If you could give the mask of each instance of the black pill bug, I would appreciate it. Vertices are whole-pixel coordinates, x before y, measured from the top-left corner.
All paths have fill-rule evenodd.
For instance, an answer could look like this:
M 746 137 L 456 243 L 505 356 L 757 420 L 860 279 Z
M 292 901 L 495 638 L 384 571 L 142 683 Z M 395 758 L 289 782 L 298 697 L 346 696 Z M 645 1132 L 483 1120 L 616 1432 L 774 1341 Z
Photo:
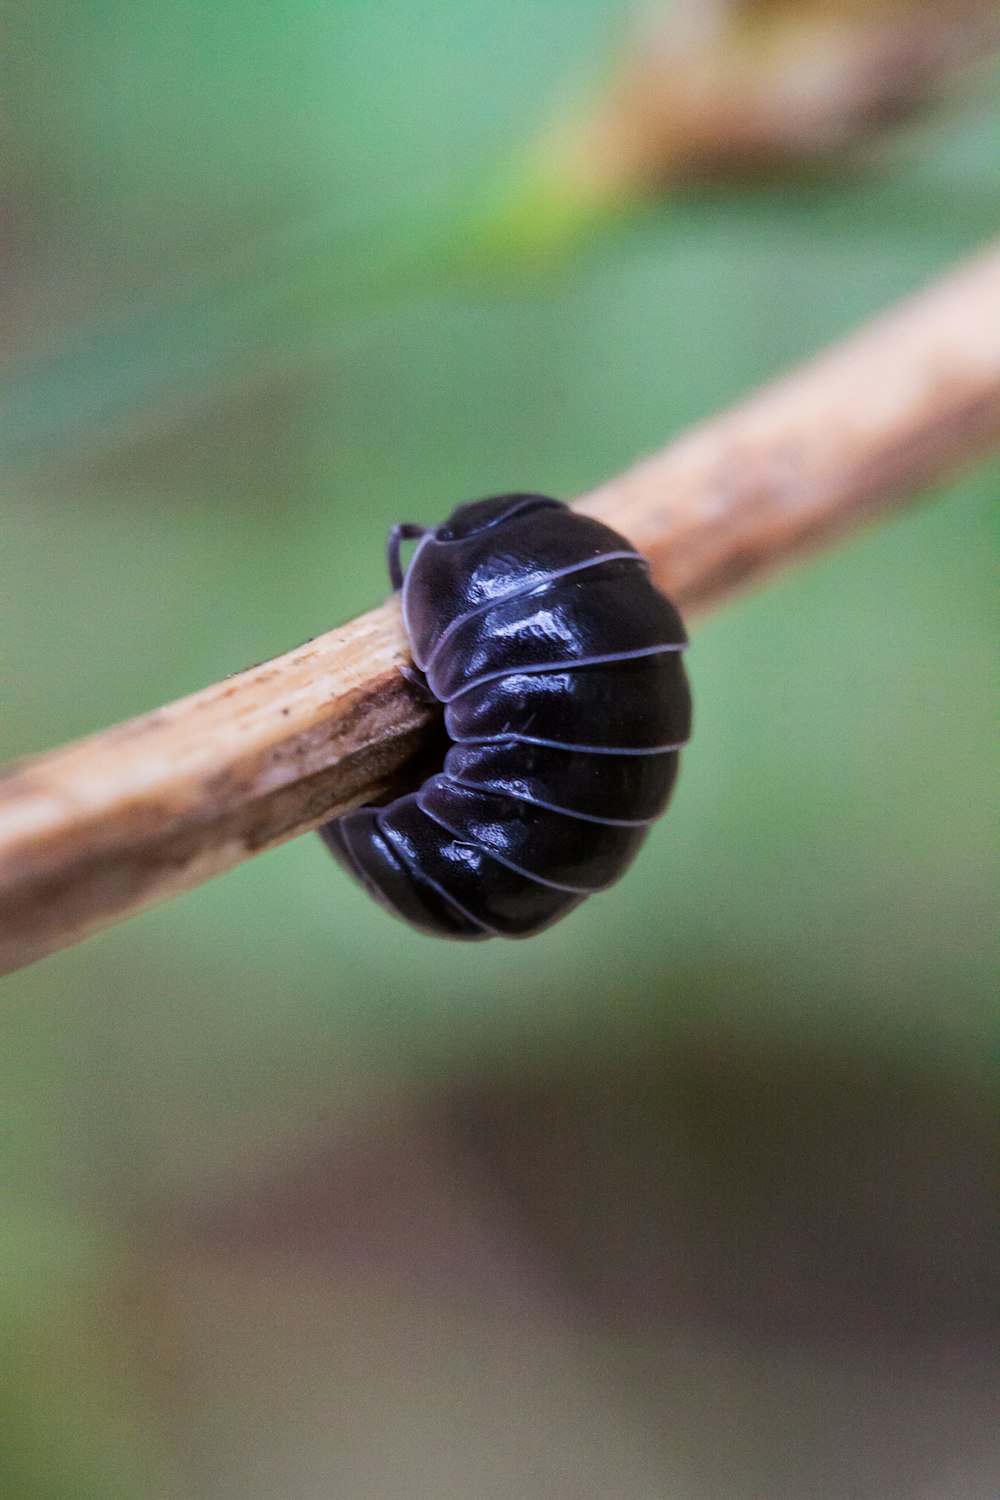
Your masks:
M 447 938 L 527 937 L 548 926 L 623 874 L 670 798 L 682 748 L 690 733 L 691 699 L 681 658 L 687 639 L 677 610 L 649 580 L 647 563 L 622 536 L 547 496 L 515 494 L 463 504 L 436 530 L 405 523 L 393 528 L 388 541 L 389 578 L 401 595 L 404 622 L 416 668 L 443 709 L 449 744 L 442 770 L 386 806 L 358 808 L 319 830 L 334 856 L 388 909 L 424 932 Z M 419 539 L 405 576 L 399 556 L 402 541 Z

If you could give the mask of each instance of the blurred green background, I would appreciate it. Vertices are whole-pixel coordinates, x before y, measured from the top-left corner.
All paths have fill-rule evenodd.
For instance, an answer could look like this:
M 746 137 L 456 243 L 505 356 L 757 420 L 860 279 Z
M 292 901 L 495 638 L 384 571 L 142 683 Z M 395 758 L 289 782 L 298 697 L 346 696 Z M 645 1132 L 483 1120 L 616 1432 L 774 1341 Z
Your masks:
M 787 1500 L 988 1494 L 983 1368 L 988 1058 L 993 1046 L 989 747 L 994 466 L 698 626 L 690 655 L 697 726 L 672 810 L 622 883 L 531 943 L 462 948 L 421 938 L 377 911 L 310 837 L 2 982 L 0 1494 L 30 1500 L 211 1497 L 683 1496 Z M 535 262 L 530 224 L 465 254 L 470 216 L 546 123 L 600 81 L 622 26 L 615 0 L 216 2 L 10 6 L 4 13 L 0 586 L 1 760 L 48 747 L 162 703 L 325 630 L 384 596 L 383 535 L 398 518 L 433 521 L 461 500 L 510 488 L 577 494 L 920 285 L 996 232 L 1000 117 L 988 79 L 951 109 L 914 125 L 869 175 L 664 198 L 587 230 Z

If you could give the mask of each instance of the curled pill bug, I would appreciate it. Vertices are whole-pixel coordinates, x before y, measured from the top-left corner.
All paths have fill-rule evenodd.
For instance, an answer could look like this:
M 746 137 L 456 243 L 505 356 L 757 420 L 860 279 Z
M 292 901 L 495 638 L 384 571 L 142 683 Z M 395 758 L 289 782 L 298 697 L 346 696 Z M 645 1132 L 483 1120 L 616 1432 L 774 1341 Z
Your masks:
M 681 654 L 688 641 L 677 609 L 650 581 L 647 561 L 614 530 L 544 495 L 514 494 L 464 504 L 434 530 L 407 523 L 392 528 L 387 548 L 391 584 L 401 594 L 404 624 L 418 678 L 443 708 L 448 745 L 442 767 L 417 789 L 382 806 L 363 806 L 325 825 L 319 832 L 338 861 L 387 909 L 427 934 L 461 940 L 533 936 L 621 877 L 670 798 L 691 723 L 691 698 Z M 404 541 L 417 542 L 405 572 L 399 555 Z

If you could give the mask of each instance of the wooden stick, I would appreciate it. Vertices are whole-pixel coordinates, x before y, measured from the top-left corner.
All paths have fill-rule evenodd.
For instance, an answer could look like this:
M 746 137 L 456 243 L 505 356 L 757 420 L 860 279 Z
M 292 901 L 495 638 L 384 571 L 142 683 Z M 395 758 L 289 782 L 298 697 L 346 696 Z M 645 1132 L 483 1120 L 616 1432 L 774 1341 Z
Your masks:
M 0 973 L 14 969 L 214 875 L 389 789 L 406 761 L 426 742 L 431 713 L 397 669 L 409 659 L 398 604 L 392 601 L 304 646 L 150 714 L 0 771 Z M 911 498 L 960 466 L 983 456 L 1000 442 L 1000 247 L 977 257 L 943 281 L 730 412 L 706 423 L 582 499 L 579 508 L 622 531 L 649 556 L 657 582 L 687 610 L 704 608 Z

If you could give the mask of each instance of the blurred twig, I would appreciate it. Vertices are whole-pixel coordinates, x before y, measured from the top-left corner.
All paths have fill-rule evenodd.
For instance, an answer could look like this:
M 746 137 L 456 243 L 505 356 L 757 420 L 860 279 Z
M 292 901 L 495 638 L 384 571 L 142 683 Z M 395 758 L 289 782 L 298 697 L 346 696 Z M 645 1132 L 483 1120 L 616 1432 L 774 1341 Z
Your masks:
M 284 656 L 118 727 L 8 768 L 0 780 L 0 972 L 9 971 L 208 878 L 391 788 L 405 763 L 426 741 L 432 715 L 398 670 L 408 656 L 398 605 L 392 601 Z M 958 467 L 980 458 L 1000 441 L 1000 252 L 988 251 L 927 291 L 730 412 L 710 421 L 587 496 L 578 505 L 626 534 L 646 553 L 657 581 L 687 609 L 701 609 L 913 497 Z
M 1000 20 L 994 0 L 682 0 L 645 6 L 611 83 L 580 120 L 567 122 L 550 138 L 552 176 L 577 183 L 581 196 L 601 198 L 693 180 L 735 180 L 827 167 L 846 168 L 890 130 L 934 105 L 1000 43 Z
M 500 267 L 541 264 L 566 251 L 579 235 L 620 218 L 623 208 L 688 187 L 805 183 L 825 176 L 835 180 L 887 166 L 889 142 L 939 106 L 985 95 L 1000 57 L 1000 8 L 995 0 L 644 0 L 604 80 L 571 107 L 563 106 L 477 200 L 463 229 L 462 255 Z

